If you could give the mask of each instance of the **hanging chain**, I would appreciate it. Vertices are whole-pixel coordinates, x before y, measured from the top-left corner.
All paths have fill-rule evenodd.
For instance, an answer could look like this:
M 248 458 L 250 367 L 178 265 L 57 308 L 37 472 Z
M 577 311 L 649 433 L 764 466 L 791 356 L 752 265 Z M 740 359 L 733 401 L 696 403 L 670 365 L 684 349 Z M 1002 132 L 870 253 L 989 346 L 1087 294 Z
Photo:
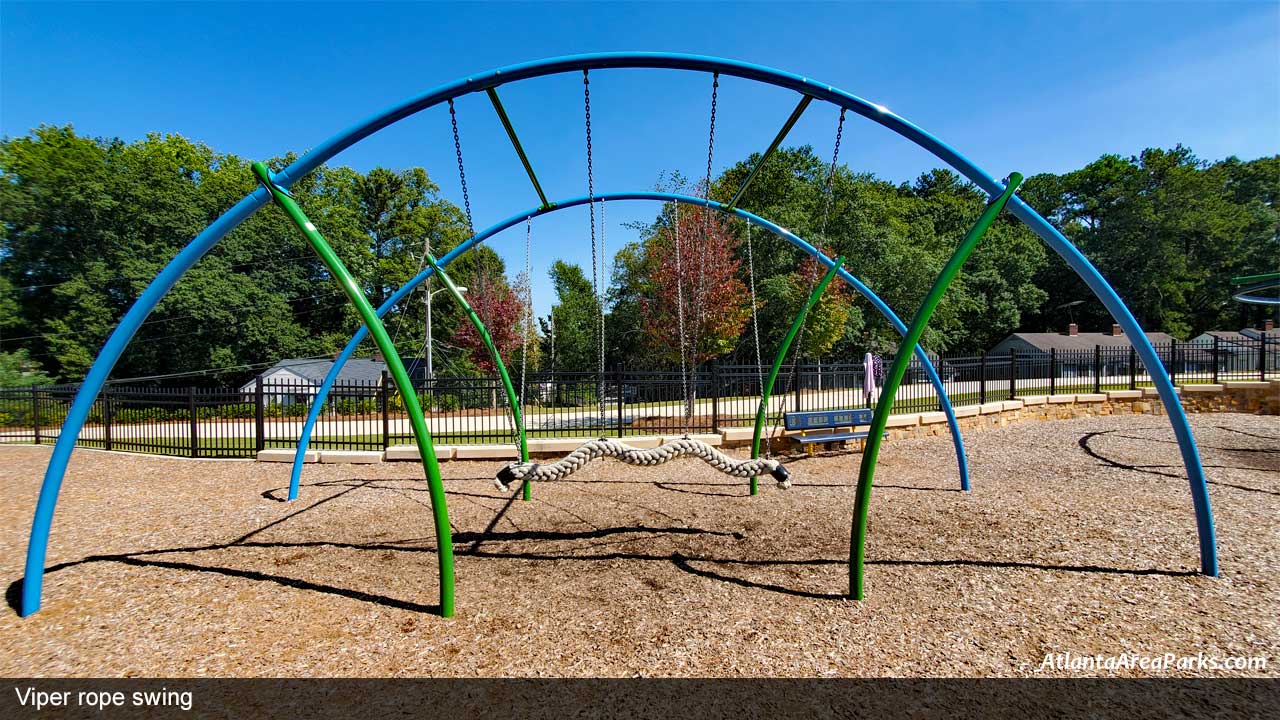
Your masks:
M 749 283 L 752 313 L 752 320 L 756 367 L 760 392 L 764 394 L 764 378 L 762 366 L 761 348 L 758 318 L 758 306 L 755 279 L 753 245 L 751 237 L 751 222 L 749 218 L 746 223 L 746 236 L 749 267 Z
M 686 434 L 690 433 L 690 426 L 692 411 L 692 401 L 689 390 L 689 378 L 684 307 L 682 248 L 680 232 L 679 202 L 674 204 L 674 237 L 677 277 L 677 306 L 679 341 L 680 346 L 682 391 L 685 407 L 684 417 Z
M 844 123 L 846 116 L 846 111 L 843 107 L 840 113 L 835 140 L 832 160 L 824 188 L 824 199 L 819 232 L 814 239 L 814 245 L 821 253 L 826 254 L 820 239 L 824 239 L 833 197 L 834 179 L 837 170 Z M 800 362 L 807 325 L 808 315 L 802 320 L 795 343 L 795 358 L 784 387 L 784 393 L 788 393 L 798 380 Z M 820 276 L 816 267 L 810 274 L 810 281 L 806 299 L 812 294 Z M 770 441 L 782 419 L 783 413 L 779 411 L 769 436 Z M 796 407 L 797 412 L 802 408 Z
M 453 136 L 466 217 L 469 233 L 474 234 L 474 226 L 472 218 L 472 213 L 460 142 L 460 138 L 453 98 L 448 101 Z
M 600 289 L 597 301 L 599 307 L 597 335 L 598 339 L 598 366 L 601 370 L 602 379 L 605 366 L 605 323 L 604 306 L 609 280 L 607 269 L 606 234 L 605 201 L 601 198 L 600 203 Z M 602 419 L 604 415 L 603 406 L 603 396 L 601 396 L 600 414 Z M 619 397 L 622 398 L 622 390 L 619 386 Z M 601 382 L 603 388 L 603 378 Z
M 834 179 L 837 169 L 844 122 L 846 115 L 846 110 L 842 107 L 839 118 L 832 160 L 824 189 L 824 203 L 819 233 L 820 237 L 824 238 L 829 217 L 830 208 L 832 204 Z
M 713 77 L 713 88 L 712 92 L 706 174 L 704 180 L 704 200 L 709 200 L 709 196 L 713 162 L 718 95 L 718 72 Z M 698 304 L 701 308 L 705 286 L 705 273 L 706 243 L 711 215 L 709 205 L 703 208 L 702 238 L 703 242 L 700 249 L 699 283 Z
M 531 249 L 531 215 L 526 220 L 526 236 L 524 250 L 525 272 L 525 307 L 521 346 L 520 389 L 519 403 L 522 417 L 525 411 L 525 404 L 527 380 L 526 372 L 527 368 L 528 342 L 532 330 L 533 306 L 530 253 Z
M 708 202 L 702 209 L 701 240 L 699 247 L 699 257 L 698 278 L 694 304 L 698 311 L 694 324 L 693 355 L 693 365 L 692 372 L 697 373 L 697 355 L 703 335 L 705 322 L 706 262 L 707 244 L 711 219 L 710 206 Z M 711 101 L 706 175 L 704 179 L 703 198 L 709 202 L 709 196 L 713 164 L 718 97 L 719 73 L 713 73 L 713 84 Z
M 599 262 L 596 234 L 595 206 L 593 168 L 593 155 L 590 107 L 589 70 L 583 69 L 586 144 L 586 153 L 588 181 L 588 203 L 590 219 L 590 233 L 593 271 L 592 278 L 593 293 L 597 302 L 597 311 L 600 316 L 596 329 L 598 347 L 603 347 L 603 308 L 600 302 Z M 604 375 L 603 352 L 599 351 L 597 359 L 597 400 L 598 420 L 603 424 L 604 416 Z
M 719 73 L 713 74 L 713 88 L 711 100 L 710 125 L 706 174 L 704 182 L 704 199 L 709 199 L 709 194 L 713 161 L 714 143 L 718 93 L 718 83 Z

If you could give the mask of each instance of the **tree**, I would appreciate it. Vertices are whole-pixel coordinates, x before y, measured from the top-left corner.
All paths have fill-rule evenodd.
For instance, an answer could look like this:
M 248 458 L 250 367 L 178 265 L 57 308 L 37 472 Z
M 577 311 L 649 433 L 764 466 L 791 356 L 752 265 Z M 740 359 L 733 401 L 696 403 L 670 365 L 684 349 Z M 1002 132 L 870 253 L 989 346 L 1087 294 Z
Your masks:
M 732 351 L 751 314 L 746 289 L 738 276 L 741 263 L 734 257 L 739 241 L 719 214 L 699 208 L 680 210 L 669 225 L 662 228 L 646 249 L 651 260 L 648 265 L 651 293 L 643 303 L 645 336 L 656 355 L 668 361 L 680 361 L 682 342 L 692 367 Z M 682 312 L 684 320 L 683 334 L 679 318 Z
M 478 269 L 468 293 L 470 303 L 491 337 L 495 347 L 506 363 L 510 363 L 513 357 L 517 358 L 522 344 L 526 305 L 521 295 L 508 284 L 503 276 L 490 266 L 484 266 Z M 489 374 L 498 370 L 474 325 L 464 320 L 453 334 L 452 343 L 467 352 L 473 364 Z
M 1202 162 L 1184 146 L 1168 150 L 1150 149 L 1129 158 L 1109 154 L 1081 169 L 1056 178 L 1034 177 L 1028 197 L 1106 276 L 1144 327 L 1186 337 L 1217 327 L 1230 326 L 1239 310 L 1231 300 L 1230 276 L 1272 270 L 1280 253 L 1277 229 L 1280 225 L 1275 204 L 1277 181 L 1267 173 L 1278 170 L 1277 158 L 1264 158 L 1247 164 L 1231 159 L 1215 165 Z M 1055 308 L 1069 301 L 1086 300 L 1074 313 L 1081 326 L 1107 327 L 1112 319 L 1092 294 L 1060 260 L 1053 260 L 1036 279 L 1049 295 L 1039 321 L 1044 327 L 1064 324 Z
M 52 383 L 53 379 L 42 371 L 39 364 L 30 359 L 24 349 L 13 352 L 0 352 L 0 388 L 9 388 L 47 385 Z
M 542 355 L 547 363 L 547 369 L 559 372 L 594 372 L 597 367 L 596 335 L 600 305 L 587 278 L 580 266 L 556 259 L 549 272 L 556 298 L 550 317 L 542 322 Z
M 984 205 L 986 196 L 948 170 L 937 170 L 924 174 L 912 185 L 894 185 L 838 164 L 833 174 L 829 163 L 806 147 L 782 149 L 761 169 L 742 201 L 743 207 L 784 226 L 803 239 L 811 241 L 830 256 L 845 255 L 845 266 L 908 322 L 951 253 Z M 1041 298 L 1031 280 L 1043 257 L 1038 242 L 1029 230 L 1013 224 L 991 232 L 944 299 L 925 333 L 924 344 L 935 350 L 978 350 L 1018 327 L 1022 312 L 1037 309 Z M 761 336 L 766 349 L 777 346 L 807 296 L 794 275 L 808 257 L 783 240 L 762 232 L 754 236 L 758 293 L 762 299 Z M 896 347 L 901 336 L 865 300 L 844 294 L 849 303 L 843 330 L 826 344 L 805 349 L 847 361 L 859 359 L 867 348 L 883 353 Z M 738 187 L 759 157 L 755 155 L 727 170 L 714 184 L 712 197 L 726 197 Z M 1014 255 L 982 249 L 998 236 L 1006 237 Z M 988 312 L 989 298 L 1001 304 L 997 317 Z M 809 320 L 820 319 L 825 307 L 821 304 Z M 753 357 L 740 343 L 738 357 Z M 843 290 L 838 280 L 831 288 Z
M 68 127 L 39 127 L 28 136 L 0 140 L 0 263 L 0 303 L 15 302 L 18 309 L 5 314 L 2 340 L 18 345 L 64 380 L 81 378 L 111 330 L 153 277 L 195 235 L 256 186 L 246 162 L 175 135 L 149 135 L 136 143 L 81 137 Z M 344 344 L 359 321 L 311 248 L 283 214 L 268 208 L 252 215 L 184 276 L 148 319 L 115 369 L 116 378 L 198 372 L 182 382 L 221 383 L 241 381 L 252 368 L 284 357 L 329 354 Z M 435 187 L 420 168 L 399 173 L 376 169 L 366 177 L 347 168 L 321 167 L 292 186 L 293 193 L 374 299 L 414 274 L 423 240 L 451 247 L 467 234 L 458 209 L 435 196 Z M 402 304 L 388 322 L 422 312 L 421 305 Z M 271 163 L 278 168 L 293 158 L 288 156 Z

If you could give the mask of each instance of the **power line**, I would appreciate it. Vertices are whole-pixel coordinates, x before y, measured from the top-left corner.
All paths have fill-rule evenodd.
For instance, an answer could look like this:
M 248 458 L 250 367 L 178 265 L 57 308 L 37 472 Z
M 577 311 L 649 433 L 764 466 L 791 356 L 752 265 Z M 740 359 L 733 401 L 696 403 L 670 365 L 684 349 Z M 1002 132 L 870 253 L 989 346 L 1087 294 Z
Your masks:
M 187 377 L 239 370 L 247 370 L 273 366 L 280 361 L 268 361 L 270 362 L 255 363 L 197 370 L 192 371 L 126 378 L 110 379 L 109 383 L 119 383 L 168 379 L 182 377 Z M 296 360 L 333 360 L 332 355 L 319 355 L 292 359 Z
M 49 339 L 69 335 L 87 335 L 86 331 L 64 331 L 58 332 L 15 337 L 4 337 L 3 342 L 34 339 Z M 144 321 L 139 325 L 148 326 L 162 324 L 182 320 L 200 318 L 204 315 L 193 315 L 170 317 Z M 342 295 L 342 291 L 330 291 L 330 292 L 290 299 L 286 299 L 285 302 L 291 303 L 320 298 Z M 258 306 L 247 305 L 231 309 L 234 312 L 253 309 Z M 305 313 L 295 312 L 296 315 Z
M 160 336 L 148 336 L 136 337 L 132 339 L 131 346 L 138 341 L 152 342 L 201 334 L 206 330 L 202 328 L 201 330 Z M 293 313 L 296 316 L 303 316 L 326 310 L 336 309 L 345 306 L 345 302 L 336 302 Z M 29 357 L 44 357 L 58 359 L 58 355 L 49 351 L 33 351 L 26 349 Z M 229 324 L 232 326 L 239 325 L 254 319 L 250 316 Z
M 227 267 L 228 271 L 270 263 L 275 265 L 295 262 L 310 259 L 320 263 L 320 258 L 312 254 L 282 259 L 266 259 L 232 264 Z M 84 278 L 74 278 L 52 283 L 16 287 L 15 290 L 22 291 L 56 287 L 84 280 Z M 129 279 L 117 275 L 114 279 Z M 209 257 L 219 257 L 210 255 Z

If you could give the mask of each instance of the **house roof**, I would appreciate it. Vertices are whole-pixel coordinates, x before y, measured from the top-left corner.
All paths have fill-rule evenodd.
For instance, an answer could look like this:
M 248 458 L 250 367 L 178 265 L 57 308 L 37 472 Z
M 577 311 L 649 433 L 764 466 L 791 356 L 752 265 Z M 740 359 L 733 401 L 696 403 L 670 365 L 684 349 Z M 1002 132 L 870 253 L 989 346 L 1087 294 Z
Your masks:
M 1217 337 L 1220 342 L 1239 344 L 1256 348 L 1256 344 L 1260 338 L 1265 337 L 1267 345 L 1280 344 L 1280 330 L 1263 331 L 1257 329 L 1247 328 L 1240 331 L 1222 331 L 1216 330 L 1208 331 L 1203 334 L 1212 337 Z
M 264 376 L 283 370 L 318 384 L 322 382 L 332 367 L 333 359 L 286 359 L 280 361 L 262 373 Z M 369 383 L 378 382 L 387 366 L 384 362 L 365 358 L 355 358 L 348 361 L 338 374 L 337 383 Z
M 1051 349 L 1059 351 L 1075 351 L 1092 350 L 1095 346 L 1112 347 L 1129 347 L 1131 343 L 1127 335 L 1112 335 L 1108 333 L 1080 333 L 1074 336 L 1057 333 L 1032 333 L 1020 332 L 1011 334 L 1006 340 L 1015 338 L 1039 350 L 1047 352 Z M 1167 344 L 1174 341 L 1173 336 L 1160 332 L 1149 332 L 1145 334 L 1152 344 Z

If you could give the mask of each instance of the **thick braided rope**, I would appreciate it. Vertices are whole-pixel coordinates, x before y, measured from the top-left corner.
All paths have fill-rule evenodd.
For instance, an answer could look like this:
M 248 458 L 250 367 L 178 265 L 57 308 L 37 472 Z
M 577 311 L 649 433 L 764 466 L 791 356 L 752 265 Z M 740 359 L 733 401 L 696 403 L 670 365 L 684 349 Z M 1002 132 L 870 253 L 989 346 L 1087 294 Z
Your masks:
M 688 456 L 700 458 L 722 473 L 743 479 L 772 473 L 780 464 L 775 460 L 766 458 L 739 460 L 729 457 L 706 443 L 687 437 L 671 441 L 653 449 L 641 449 L 632 447 L 613 439 L 603 438 L 586 443 L 562 459 L 552 463 L 513 463 L 506 467 L 515 480 L 548 481 L 560 480 L 572 474 L 594 459 L 609 456 L 631 465 L 648 466 L 660 465 L 676 458 Z M 501 480 L 495 480 L 497 487 L 504 491 L 510 490 Z M 784 487 L 789 487 L 789 482 L 779 483 Z

